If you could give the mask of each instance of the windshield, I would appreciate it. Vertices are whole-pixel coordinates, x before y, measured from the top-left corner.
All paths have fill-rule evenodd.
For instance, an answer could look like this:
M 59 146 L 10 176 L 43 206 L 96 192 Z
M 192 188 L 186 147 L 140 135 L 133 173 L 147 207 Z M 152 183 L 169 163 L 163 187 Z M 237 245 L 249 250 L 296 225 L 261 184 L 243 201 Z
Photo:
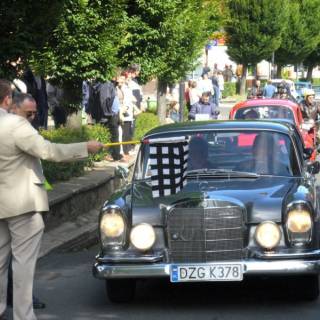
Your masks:
M 261 175 L 296 176 L 300 174 L 299 168 L 294 148 L 291 140 L 287 135 L 275 132 L 267 131 L 212 131 L 208 132 L 194 132 L 190 134 L 188 164 L 187 169 L 189 173 L 193 173 L 197 171 L 202 172 L 206 171 L 213 174 L 220 174 L 224 171 L 229 174 L 233 172 L 240 172 L 253 173 Z M 135 179 L 145 179 L 151 176 L 149 153 L 149 144 L 144 144 L 141 148 L 137 163 L 135 174 Z
M 252 106 L 244 108 L 238 109 L 235 115 L 235 119 L 285 119 L 290 121 L 294 124 L 294 115 L 291 109 L 288 108 L 284 106 L 278 105 L 267 105 L 263 106 Z

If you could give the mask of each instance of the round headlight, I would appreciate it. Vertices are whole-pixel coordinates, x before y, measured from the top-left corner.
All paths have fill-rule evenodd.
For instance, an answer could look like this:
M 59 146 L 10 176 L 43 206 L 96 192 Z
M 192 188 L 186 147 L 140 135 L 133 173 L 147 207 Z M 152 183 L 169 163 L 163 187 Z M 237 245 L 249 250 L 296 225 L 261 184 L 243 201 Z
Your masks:
M 262 247 L 266 249 L 272 249 L 278 245 L 281 239 L 281 232 L 279 226 L 275 223 L 271 221 L 267 221 L 258 225 L 255 232 L 255 238 L 258 244 Z
M 136 225 L 131 231 L 130 236 L 130 240 L 133 246 L 139 250 L 144 251 L 150 249 L 153 245 L 155 241 L 156 238 L 154 229 L 151 225 L 142 223 L 144 224 L 142 224 Z
M 297 209 L 293 210 L 288 213 L 287 224 L 288 230 L 294 233 L 303 233 L 307 232 L 311 229 L 312 225 L 312 221 L 311 216 L 309 211 L 302 209 Z
M 124 231 L 125 227 L 125 223 L 123 218 L 121 214 L 117 213 L 108 213 L 110 214 L 105 214 L 102 218 L 100 224 L 100 228 L 102 232 L 103 232 L 105 236 L 114 238 L 122 235 Z

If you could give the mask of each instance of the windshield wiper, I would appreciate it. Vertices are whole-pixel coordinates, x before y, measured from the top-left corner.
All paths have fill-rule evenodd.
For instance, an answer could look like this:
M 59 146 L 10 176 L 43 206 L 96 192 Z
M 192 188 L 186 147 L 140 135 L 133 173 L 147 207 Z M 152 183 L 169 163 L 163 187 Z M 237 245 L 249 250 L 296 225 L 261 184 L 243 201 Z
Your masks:
M 240 171 L 236 171 L 231 169 L 217 169 L 204 168 L 200 169 L 197 169 L 191 170 L 187 172 L 187 176 L 194 176 L 192 175 L 201 176 L 201 175 L 206 176 L 210 175 L 217 176 L 228 176 L 237 177 L 248 177 L 257 178 L 261 175 L 260 174 L 249 172 Z

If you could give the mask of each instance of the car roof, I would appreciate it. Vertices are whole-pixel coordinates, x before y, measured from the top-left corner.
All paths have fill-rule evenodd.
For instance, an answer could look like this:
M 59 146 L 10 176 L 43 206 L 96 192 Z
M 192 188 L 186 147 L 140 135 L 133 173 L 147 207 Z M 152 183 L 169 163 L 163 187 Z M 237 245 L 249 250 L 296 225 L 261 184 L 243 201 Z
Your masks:
M 270 105 L 274 106 L 278 105 L 280 106 L 284 106 L 295 110 L 300 107 L 299 106 L 298 104 L 290 100 L 282 99 L 266 99 L 262 98 L 264 99 L 252 99 L 240 102 L 235 105 L 232 109 L 233 110 L 239 110 L 237 109 L 253 106 L 270 106 Z
M 152 137 L 165 135 L 173 133 L 198 131 L 221 130 L 258 130 L 275 131 L 280 132 L 286 134 L 290 134 L 294 129 L 294 125 L 288 122 L 284 121 L 262 120 L 212 120 L 210 121 L 199 121 L 185 122 L 166 125 L 160 126 L 155 128 L 151 130 L 146 134 L 144 138 L 147 139 Z

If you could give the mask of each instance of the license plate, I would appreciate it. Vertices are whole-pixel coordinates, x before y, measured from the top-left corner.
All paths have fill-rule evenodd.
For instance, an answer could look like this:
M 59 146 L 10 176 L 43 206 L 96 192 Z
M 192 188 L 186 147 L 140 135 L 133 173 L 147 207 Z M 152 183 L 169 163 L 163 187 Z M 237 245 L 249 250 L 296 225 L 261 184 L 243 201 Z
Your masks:
M 239 281 L 243 280 L 243 271 L 242 264 L 215 264 L 211 264 L 195 265 L 172 265 L 170 271 L 170 278 L 171 282 L 209 281 Z

